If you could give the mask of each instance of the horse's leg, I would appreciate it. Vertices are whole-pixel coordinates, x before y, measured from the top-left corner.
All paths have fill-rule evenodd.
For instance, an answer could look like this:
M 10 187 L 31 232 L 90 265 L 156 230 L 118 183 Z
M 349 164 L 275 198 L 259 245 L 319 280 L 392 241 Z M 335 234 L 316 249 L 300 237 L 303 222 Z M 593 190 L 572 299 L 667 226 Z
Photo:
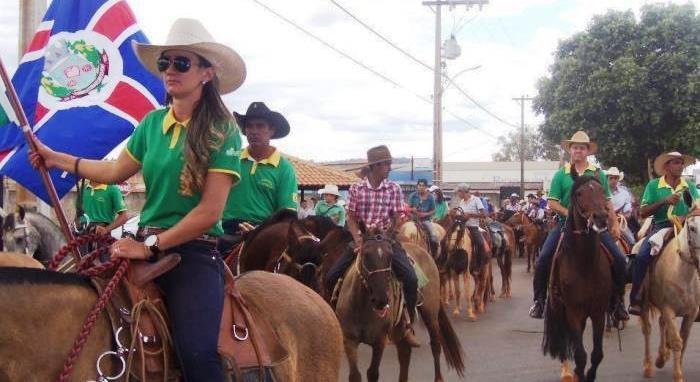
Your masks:
M 499 298 L 505 298 L 507 293 L 506 287 L 505 272 L 505 266 L 503 256 L 496 256 L 498 266 L 500 271 L 501 277 L 501 292 L 499 296 Z M 499 253 L 500 251 L 500 247 L 498 251 Z
M 584 347 L 582 335 L 585 329 L 586 322 L 585 315 L 579 311 L 570 309 L 566 315 L 569 328 L 568 329 L 571 340 L 574 344 L 575 377 L 574 381 L 584 381 L 585 375 L 584 373 L 587 360 L 587 354 Z
M 410 364 L 410 360 L 412 351 L 412 348 L 408 345 L 400 341 L 397 345 L 397 353 L 399 361 L 400 368 L 399 381 L 404 382 L 408 380 L 408 372 Z
M 346 337 L 344 340 L 344 344 L 346 356 L 348 360 L 349 374 L 349 382 L 361 382 L 361 375 L 358 366 L 358 353 L 357 355 L 358 341 L 351 340 Z
M 591 366 L 586 375 L 586 382 L 592 382 L 596 380 L 597 370 L 604 356 L 603 351 L 603 338 L 606 322 L 607 313 L 602 313 L 602 317 L 597 317 L 596 319 L 592 319 L 593 339 L 593 349 L 591 353 Z
M 683 319 L 680 331 L 683 346 L 682 349 L 682 357 L 684 356 L 685 351 L 687 347 L 687 343 L 691 332 L 692 327 L 694 323 L 694 318 L 698 316 L 698 309 L 696 311 Z
M 573 382 L 574 378 L 573 377 L 573 373 L 571 369 L 570 362 L 567 360 L 565 360 L 561 362 L 560 367 L 561 372 L 560 373 L 560 382 Z
M 453 316 L 458 317 L 461 313 L 461 300 L 459 284 L 459 275 L 455 273 L 451 272 L 450 275 L 450 282 L 454 291 L 455 301 L 455 307 L 453 310 Z
M 434 362 L 435 378 L 435 382 L 442 382 L 443 380 L 441 373 L 440 359 L 442 347 L 440 340 L 439 324 L 429 312 L 425 311 L 421 311 L 421 317 L 429 334 L 430 344 Z M 411 348 L 408 346 L 408 357 L 410 357 Z M 399 359 L 401 363 L 401 355 L 399 352 Z M 401 352 L 400 347 L 397 351 Z
M 463 274 L 464 291 L 466 303 L 467 317 L 472 321 L 476 321 L 476 316 L 474 312 L 471 288 L 470 274 L 469 271 L 465 271 Z
M 379 380 L 379 368 L 385 347 L 387 338 L 383 337 L 372 345 L 372 354 L 370 366 L 367 370 L 367 380 L 370 382 L 375 382 Z M 402 373 L 403 371 L 403 364 L 402 366 Z
M 668 344 L 673 353 L 674 362 L 673 369 L 673 382 L 681 382 L 684 380 L 681 360 L 682 358 L 683 341 L 681 337 L 675 321 L 675 312 L 670 307 L 666 307 L 662 311 L 666 325 L 667 339 Z
M 659 369 L 664 367 L 669 355 L 668 352 L 666 326 L 663 314 L 660 313 L 658 321 L 659 327 L 659 344 L 657 357 L 655 362 L 655 366 Z
M 655 372 L 652 366 L 651 359 L 650 342 L 652 330 L 651 329 L 650 310 L 648 307 L 644 307 L 640 315 L 642 331 L 644 335 L 645 349 L 643 364 L 643 374 L 645 378 L 651 378 L 654 376 Z

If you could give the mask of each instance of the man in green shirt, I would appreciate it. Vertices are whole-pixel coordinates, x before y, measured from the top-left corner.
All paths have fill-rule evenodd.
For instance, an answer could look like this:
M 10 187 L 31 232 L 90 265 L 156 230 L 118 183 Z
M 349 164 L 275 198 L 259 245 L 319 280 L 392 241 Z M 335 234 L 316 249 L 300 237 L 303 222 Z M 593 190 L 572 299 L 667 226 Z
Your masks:
M 123 225 L 127 220 L 127 209 L 122 195 L 119 189 L 116 185 L 109 185 L 92 182 L 88 182 L 82 192 L 82 205 L 83 213 L 80 217 L 80 223 L 87 226 L 88 231 L 94 229 L 95 233 L 100 234 L 109 233 L 114 229 Z
M 270 140 L 284 137 L 289 133 L 290 127 L 287 121 L 280 113 L 272 111 L 262 102 L 252 102 L 245 115 L 234 113 L 249 144 L 240 155 L 241 177 L 239 182 L 230 192 L 223 215 L 223 226 L 225 234 L 235 238 L 241 233 L 241 224 L 258 225 L 280 209 L 298 210 L 298 189 L 295 171 L 290 161 L 282 157 L 280 152 L 270 144 Z M 234 243 L 228 237 L 227 240 L 220 240 L 219 251 L 225 255 Z
M 318 191 L 322 198 L 322 200 L 317 203 L 314 210 L 315 216 L 325 216 L 331 219 L 336 224 L 339 226 L 344 227 L 346 218 L 345 210 L 338 202 L 340 194 L 337 185 L 331 184 L 326 184 L 324 188 Z
M 682 178 L 682 173 L 684 168 L 695 163 L 694 157 L 676 152 L 660 154 L 654 161 L 654 170 L 660 177 L 651 180 L 646 186 L 641 202 L 640 215 L 642 219 L 652 216 L 653 225 L 651 231 L 644 240 L 635 259 L 633 274 L 633 285 L 630 295 L 630 314 L 639 315 L 641 310 L 639 305 L 638 296 L 639 289 L 647 271 L 648 266 L 652 259 L 649 237 L 663 228 L 670 228 L 673 224 L 669 219 L 670 215 L 681 217 L 688 215 L 691 206 L 687 205 L 682 196 L 684 192 L 689 192 L 693 200 L 700 200 L 700 195 L 695 184 L 691 181 Z
M 529 315 L 534 318 L 543 318 L 545 302 L 547 293 L 547 285 L 552 262 L 570 204 L 570 192 L 575 180 L 574 175 L 598 177 L 607 197 L 608 222 L 609 231 L 600 232 L 600 241 L 613 256 L 613 276 L 616 287 L 615 302 L 613 312 L 616 320 L 620 321 L 630 319 L 623 304 L 625 291 L 626 275 L 626 260 L 613 238 L 620 238 L 620 228 L 610 200 L 611 196 L 605 173 L 597 167 L 587 161 L 587 156 L 595 154 L 598 145 L 591 141 L 585 132 L 579 131 L 574 134 L 571 139 L 562 141 L 562 147 L 570 153 L 571 163 L 558 170 L 552 178 L 548 200 L 549 207 L 558 214 L 558 225 L 550 231 L 541 249 L 536 264 L 535 276 L 533 281 L 534 297 L 535 303 L 530 309 Z

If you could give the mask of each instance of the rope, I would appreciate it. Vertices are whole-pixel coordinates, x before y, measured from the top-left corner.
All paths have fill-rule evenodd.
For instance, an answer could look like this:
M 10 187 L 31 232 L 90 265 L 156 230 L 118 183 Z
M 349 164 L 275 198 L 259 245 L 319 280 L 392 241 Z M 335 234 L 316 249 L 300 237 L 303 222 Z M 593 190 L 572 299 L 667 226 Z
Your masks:
M 141 368 L 140 373 L 141 381 L 147 381 L 145 366 L 146 368 L 145 355 L 153 355 L 162 354 L 164 365 L 163 382 L 168 381 L 168 372 L 169 370 L 168 353 L 164 350 L 171 347 L 172 339 L 167 326 L 167 321 L 160 312 L 150 300 L 144 299 L 134 305 L 131 312 L 132 322 L 132 336 L 129 348 L 129 357 L 128 355 L 126 370 L 131 370 L 133 364 L 136 346 L 138 345 L 140 353 L 145 356 L 141 364 Z M 160 336 L 162 343 L 159 351 L 154 352 L 150 352 L 145 349 L 142 341 L 138 341 L 140 332 L 138 328 L 142 312 L 144 309 L 150 312 L 154 320 L 154 325 Z

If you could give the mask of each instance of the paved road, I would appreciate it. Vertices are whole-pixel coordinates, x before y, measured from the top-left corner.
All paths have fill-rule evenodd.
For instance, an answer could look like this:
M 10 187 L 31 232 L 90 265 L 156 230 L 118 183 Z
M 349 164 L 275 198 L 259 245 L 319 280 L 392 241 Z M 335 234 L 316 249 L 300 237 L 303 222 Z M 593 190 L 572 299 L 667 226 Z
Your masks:
M 471 322 L 463 317 L 451 320 L 466 352 L 466 375 L 464 380 L 483 382 L 517 381 L 522 382 L 555 382 L 559 380 L 559 363 L 543 355 L 540 349 L 543 321 L 530 319 L 526 314 L 531 301 L 531 275 L 525 272 L 525 264 L 520 258 L 514 262 L 513 279 L 513 298 L 509 300 L 500 300 L 488 306 L 485 314 L 478 317 L 477 322 Z M 658 370 L 655 379 L 646 379 L 642 377 L 643 337 L 637 319 L 633 318 L 622 334 L 623 352 L 619 352 L 616 332 L 605 336 L 605 357 L 599 369 L 598 381 L 632 382 L 643 381 L 672 381 L 672 371 L 668 362 L 664 369 Z M 424 345 L 413 352 L 409 381 L 432 381 L 434 376 L 427 334 L 420 323 L 417 327 L 417 335 Z M 696 325 L 696 333 L 692 334 L 685 359 L 685 374 L 687 382 L 700 381 L 700 333 Z M 380 370 L 380 381 L 396 381 L 398 377 L 398 362 L 394 346 L 387 346 Z M 360 345 L 361 368 L 363 376 L 369 363 L 371 350 L 367 345 Z M 443 358 L 443 375 L 448 382 L 460 380 L 456 373 L 447 370 Z M 592 350 L 589 328 L 585 333 L 588 353 Z M 344 358 L 341 380 L 347 380 L 348 372 Z M 659 341 L 655 336 L 652 344 L 654 352 Z M 500 285 L 500 274 L 496 282 L 497 291 Z

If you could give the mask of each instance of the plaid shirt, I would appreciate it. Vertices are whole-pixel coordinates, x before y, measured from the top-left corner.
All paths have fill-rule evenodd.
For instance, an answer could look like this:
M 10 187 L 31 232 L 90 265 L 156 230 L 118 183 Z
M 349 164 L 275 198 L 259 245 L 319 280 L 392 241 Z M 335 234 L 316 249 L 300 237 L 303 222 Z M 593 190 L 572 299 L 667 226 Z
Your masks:
M 392 213 L 401 213 L 403 206 L 403 198 L 402 191 L 399 185 L 386 179 L 382 181 L 378 188 L 373 188 L 366 177 L 359 182 L 352 185 L 349 190 L 348 196 L 347 207 L 348 211 L 352 212 L 359 221 L 363 221 L 367 227 L 378 227 L 384 229 L 388 228 L 392 221 Z

